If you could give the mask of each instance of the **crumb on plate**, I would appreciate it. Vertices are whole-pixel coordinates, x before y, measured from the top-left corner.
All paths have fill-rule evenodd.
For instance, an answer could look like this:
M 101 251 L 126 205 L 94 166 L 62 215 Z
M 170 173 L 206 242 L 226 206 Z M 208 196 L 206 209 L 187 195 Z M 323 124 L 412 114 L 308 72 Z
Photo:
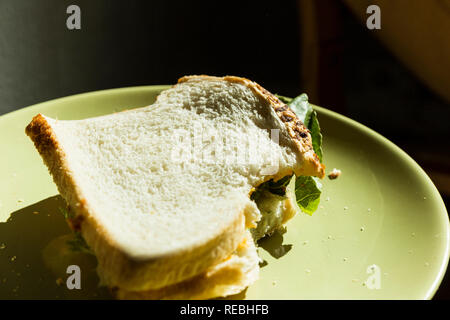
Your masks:
M 341 170 L 335 168 L 328 174 L 328 178 L 331 180 L 337 179 L 341 174 Z

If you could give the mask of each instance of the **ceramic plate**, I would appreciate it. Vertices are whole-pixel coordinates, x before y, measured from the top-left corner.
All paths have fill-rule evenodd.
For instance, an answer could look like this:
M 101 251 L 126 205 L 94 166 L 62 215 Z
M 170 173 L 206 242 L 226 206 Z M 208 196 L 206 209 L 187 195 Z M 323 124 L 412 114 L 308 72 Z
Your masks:
M 343 174 L 336 180 L 324 179 L 320 208 L 313 216 L 299 215 L 289 222 L 285 234 L 278 233 L 260 243 L 259 254 L 264 261 L 259 280 L 244 292 L 233 298 L 260 299 L 430 299 L 436 291 L 445 272 L 449 257 L 449 220 L 444 204 L 437 190 L 422 169 L 405 153 L 386 139 L 361 124 L 325 109 L 317 107 L 324 138 L 324 162 L 328 170 L 339 168 Z M 118 89 L 82 94 L 38 104 L 0 117 L 0 222 L 0 272 L 0 298 L 37 298 L 41 299 L 76 298 L 96 299 L 110 297 L 107 290 L 98 287 L 94 258 L 83 253 L 74 253 L 68 247 L 70 232 L 59 210 L 64 204 L 47 170 L 29 138 L 24 134 L 24 128 L 38 112 L 59 119 L 82 119 L 151 104 L 159 92 L 168 86 L 149 86 Z M 81 269 L 81 289 L 69 290 L 66 285 L 68 265 L 79 265 Z

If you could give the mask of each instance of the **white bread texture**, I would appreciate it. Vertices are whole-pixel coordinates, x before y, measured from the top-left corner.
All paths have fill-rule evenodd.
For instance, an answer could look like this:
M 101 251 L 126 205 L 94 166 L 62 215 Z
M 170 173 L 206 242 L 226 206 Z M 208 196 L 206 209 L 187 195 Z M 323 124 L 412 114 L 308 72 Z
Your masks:
M 75 214 L 68 222 L 76 231 L 80 231 L 98 259 L 98 270 L 103 284 L 129 292 L 156 290 L 179 283 L 203 274 L 229 257 L 246 237 L 248 227 L 255 227 L 260 215 L 255 203 L 248 198 L 251 190 L 267 180 L 278 179 L 290 174 L 324 176 L 324 170 L 313 150 L 309 132 L 290 109 L 270 93 L 255 83 L 243 78 L 231 77 L 190 76 L 179 79 L 178 84 L 160 94 L 154 104 L 146 107 L 84 120 L 57 120 L 38 114 L 26 129 L 52 175 L 60 193 Z M 270 129 L 278 131 L 278 143 L 274 142 Z

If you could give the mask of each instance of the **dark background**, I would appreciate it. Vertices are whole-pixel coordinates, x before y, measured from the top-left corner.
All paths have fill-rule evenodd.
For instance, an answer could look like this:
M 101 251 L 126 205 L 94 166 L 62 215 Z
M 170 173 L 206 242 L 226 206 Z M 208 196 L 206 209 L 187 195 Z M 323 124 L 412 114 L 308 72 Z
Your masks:
M 179 1 L 73 1 L 51 0 L 32 1 L 0 0 L 0 115 L 33 104 L 55 98 L 88 91 L 137 85 L 172 84 L 181 76 L 191 74 L 236 75 L 250 78 L 274 93 L 292 96 L 305 91 L 309 93 L 311 102 L 344 114 L 379 132 L 408 152 L 428 173 L 437 186 L 448 206 L 450 193 L 449 102 L 435 92 L 383 44 L 376 30 L 368 30 L 361 20 L 366 18 L 356 16 L 343 1 L 321 0 L 314 2 L 306 0 L 277 2 L 271 1 Z M 71 3 L 81 7 L 81 30 L 71 31 L 66 28 L 66 9 Z M 434 298 L 450 299 L 449 275 Z M 304 40 L 310 35 L 319 51 L 310 50 Z M 315 10 L 313 19 L 305 19 L 305 14 L 311 7 Z M 320 27 L 313 28 L 316 21 L 320 21 Z M 316 61 L 315 68 L 310 61 Z

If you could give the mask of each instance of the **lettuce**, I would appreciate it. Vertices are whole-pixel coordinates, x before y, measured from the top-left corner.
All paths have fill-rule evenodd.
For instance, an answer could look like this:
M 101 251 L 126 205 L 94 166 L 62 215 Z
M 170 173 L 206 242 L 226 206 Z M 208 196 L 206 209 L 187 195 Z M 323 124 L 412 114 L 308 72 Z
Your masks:
M 80 232 L 74 232 L 73 239 L 69 240 L 66 242 L 70 250 L 74 252 L 81 252 L 91 254 L 93 254 L 92 250 L 89 247 Z
M 60 207 L 58 208 L 61 213 L 64 217 L 65 219 L 69 219 L 74 218 L 74 215 L 72 211 L 70 211 L 68 207 L 64 208 Z
M 293 99 L 288 97 L 277 95 L 280 100 L 288 105 L 290 108 L 309 130 L 311 135 L 313 148 L 321 163 L 323 158 L 322 142 L 323 138 L 321 132 L 317 114 L 308 101 L 308 97 L 306 94 L 302 94 Z M 305 176 L 296 177 L 295 184 L 295 193 L 298 205 L 302 212 L 311 215 L 317 210 L 320 200 L 322 185 L 318 179 L 314 177 Z
M 323 151 L 322 150 L 322 135 L 320 131 L 320 127 L 316 111 L 311 106 L 308 101 L 308 96 L 304 93 L 293 99 L 282 96 L 277 95 L 278 98 L 285 103 L 293 110 L 296 115 L 304 124 L 310 131 L 313 147 L 315 152 L 318 156 L 320 161 L 322 162 Z
M 319 159 L 322 164 L 323 152 L 322 147 L 322 143 L 323 137 L 320 130 L 320 127 L 316 111 L 313 110 L 310 117 L 308 126 L 307 126 L 310 131 L 311 136 L 312 138 L 312 142 L 313 148 Z
M 89 247 L 79 231 L 75 231 L 72 239 L 67 241 L 66 243 L 71 251 L 76 252 L 82 252 L 86 253 L 93 254 L 93 253 Z M 60 212 L 61 212 L 65 219 L 71 219 L 75 218 L 73 211 L 72 212 L 68 206 L 64 208 L 60 207 L 58 208 Z
M 264 191 L 267 191 L 271 193 L 279 196 L 284 197 L 286 193 L 286 189 L 290 181 L 292 176 L 286 176 L 276 182 L 272 179 L 260 185 L 251 195 L 251 200 L 257 201 L 258 199 Z
M 311 215 L 316 211 L 319 205 L 322 186 L 318 178 L 314 177 L 306 176 L 300 176 L 296 177 L 295 184 L 295 189 L 296 201 L 302 212 Z
M 294 111 L 298 118 L 303 122 L 306 127 L 308 127 L 308 126 L 313 109 L 312 108 L 308 102 L 308 96 L 304 93 L 291 100 L 287 103 L 289 107 L 290 108 Z

